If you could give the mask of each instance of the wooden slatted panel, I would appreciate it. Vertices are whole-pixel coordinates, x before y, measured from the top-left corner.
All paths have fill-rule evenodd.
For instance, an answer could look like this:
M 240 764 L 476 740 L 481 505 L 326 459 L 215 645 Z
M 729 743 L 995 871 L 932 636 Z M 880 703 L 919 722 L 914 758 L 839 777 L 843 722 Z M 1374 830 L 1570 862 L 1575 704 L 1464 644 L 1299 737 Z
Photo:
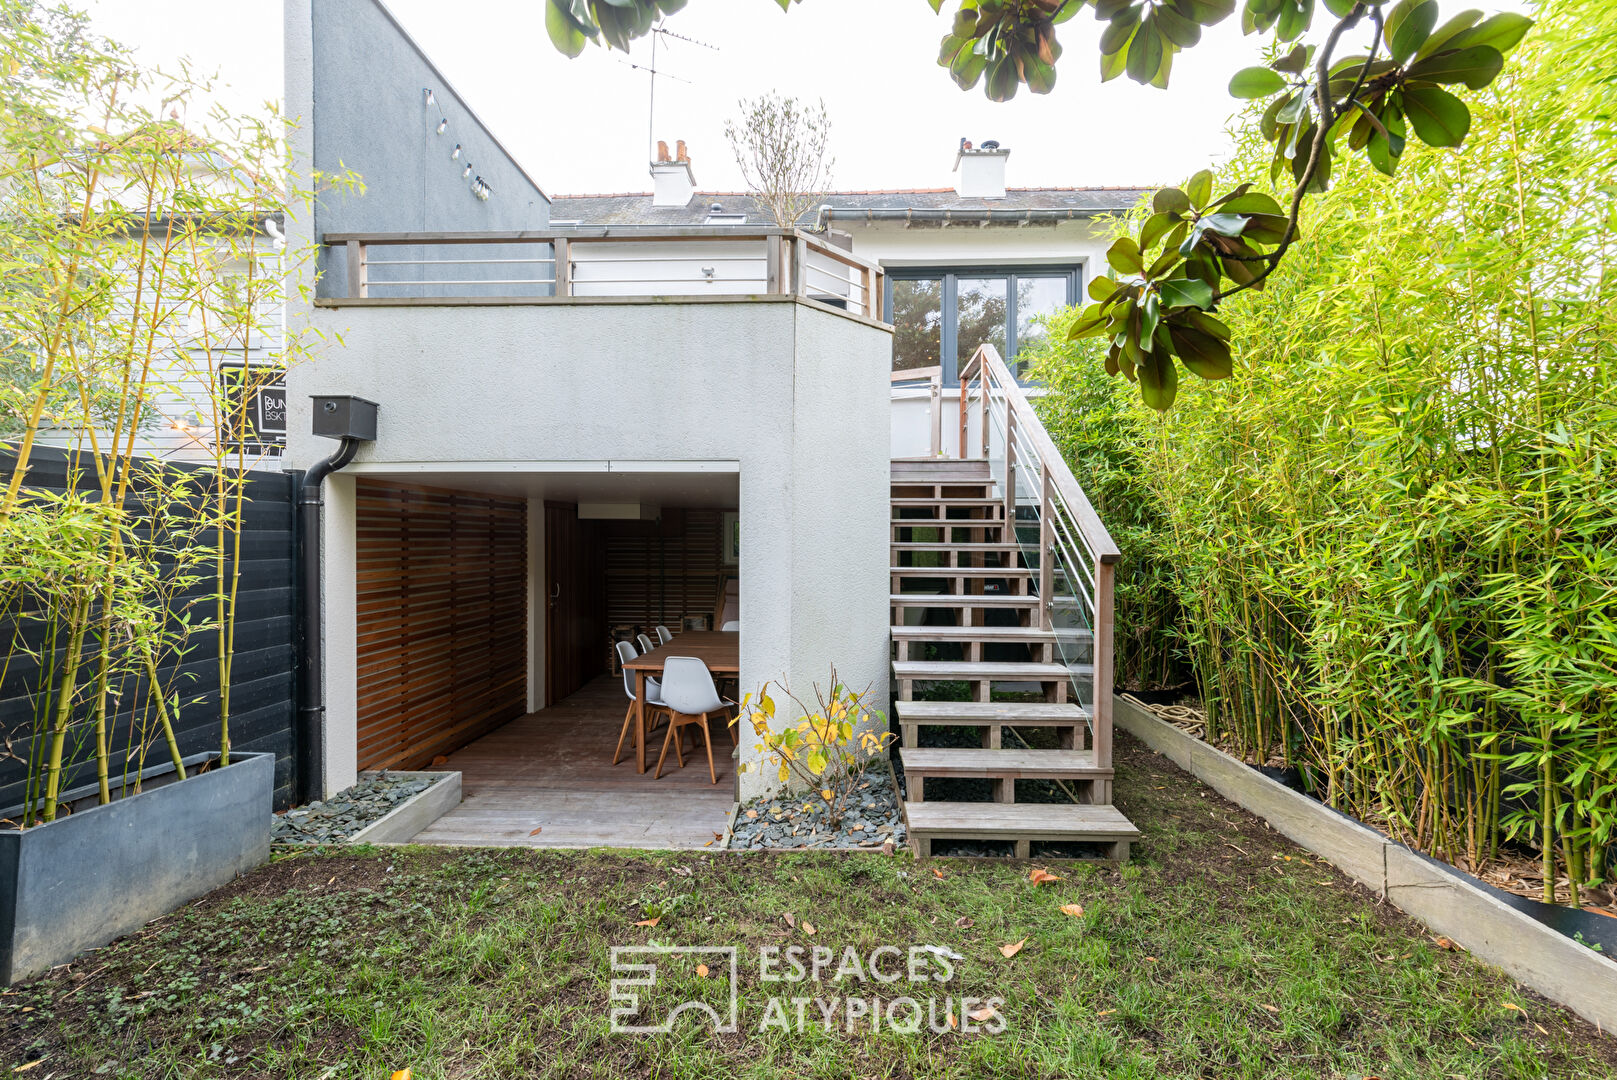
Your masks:
M 690 509 L 681 511 L 664 510 L 664 522 L 604 522 L 608 624 L 614 626 L 633 625 L 647 629 L 661 623 L 678 632 L 686 615 L 712 617 L 719 585 L 721 511 Z
M 520 500 L 358 479 L 357 551 L 358 755 L 360 769 L 416 769 L 526 712 L 527 578 L 526 504 Z

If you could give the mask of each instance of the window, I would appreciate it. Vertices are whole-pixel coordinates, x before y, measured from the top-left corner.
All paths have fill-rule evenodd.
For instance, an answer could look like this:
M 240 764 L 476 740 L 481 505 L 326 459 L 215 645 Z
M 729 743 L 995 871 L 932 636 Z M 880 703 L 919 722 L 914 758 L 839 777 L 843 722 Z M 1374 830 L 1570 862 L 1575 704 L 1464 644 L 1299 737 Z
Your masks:
M 1043 344 L 1047 336 L 1037 320 L 1079 301 L 1080 271 L 1074 267 L 1025 268 L 891 269 L 888 273 L 887 319 L 894 325 L 894 371 L 923 370 L 939 366 L 945 385 L 957 385 L 960 365 L 982 344 L 992 344 L 1020 376 L 1020 353 Z

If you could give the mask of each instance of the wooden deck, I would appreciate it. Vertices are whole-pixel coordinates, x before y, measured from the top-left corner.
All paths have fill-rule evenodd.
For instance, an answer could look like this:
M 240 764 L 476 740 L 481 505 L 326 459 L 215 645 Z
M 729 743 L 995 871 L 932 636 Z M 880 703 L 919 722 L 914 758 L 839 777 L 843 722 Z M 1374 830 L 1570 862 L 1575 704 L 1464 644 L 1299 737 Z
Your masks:
M 718 785 L 710 784 L 704 754 L 699 762 L 687 751 L 684 770 L 675 765 L 672 749 L 662 779 L 638 773 L 627 747 L 617 767 L 610 763 L 628 702 L 620 679 L 602 677 L 549 709 L 514 720 L 451 755 L 445 768 L 462 772 L 463 802 L 416 837 L 414 843 L 444 845 L 560 847 L 717 848 L 735 799 L 731 738 L 721 721 L 711 724 Z M 648 760 L 654 764 L 665 731 L 660 727 L 648 741 Z

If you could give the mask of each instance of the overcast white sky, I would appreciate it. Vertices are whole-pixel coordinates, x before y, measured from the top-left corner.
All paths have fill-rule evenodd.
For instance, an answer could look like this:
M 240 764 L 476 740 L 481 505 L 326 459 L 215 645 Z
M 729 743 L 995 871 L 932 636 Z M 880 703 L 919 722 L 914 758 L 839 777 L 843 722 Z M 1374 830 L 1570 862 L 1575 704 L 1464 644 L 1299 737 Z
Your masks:
M 807 99 L 824 98 L 831 118 L 837 189 L 951 187 L 953 152 L 960 138 L 997 139 L 1011 150 L 1007 182 L 1013 186 L 1145 185 L 1179 180 L 1227 151 L 1226 123 L 1237 108 L 1224 87 L 1234 68 L 1257 62 L 1257 41 L 1241 36 L 1236 17 L 1207 32 L 1201 45 L 1177 57 L 1169 91 L 1141 87 L 1124 78 L 1100 84 L 1096 44 L 1100 26 L 1087 11 L 1058 29 L 1064 52 L 1056 91 L 1044 97 L 1023 92 L 1009 103 L 990 103 L 979 89 L 961 92 L 934 60 L 953 5 L 934 16 L 925 0 L 805 0 L 784 14 L 773 0 L 695 0 L 665 23 L 668 30 L 716 45 L 717 51 L 663 38 L 657 60 L 656 138 L 687 140 L 699 188 L 731 191 L 742 185 L 721 131 L 738 98 L 773 90 Z M 388 7 L 530 173 L 552 194 L 649 190 L 647 75 L 625 64 L 648 62 L 649 45 L 639 44 L 630 56 L 593 46 L 571 61 L 552 50 L 542 24 L 543 0 L 387 0 Z M 281 97 L 281 0 L 79 0 L 101 32 L 136 47 L 147 60 L 166 66 L 183 56 L 229 83 L 238 106 Z

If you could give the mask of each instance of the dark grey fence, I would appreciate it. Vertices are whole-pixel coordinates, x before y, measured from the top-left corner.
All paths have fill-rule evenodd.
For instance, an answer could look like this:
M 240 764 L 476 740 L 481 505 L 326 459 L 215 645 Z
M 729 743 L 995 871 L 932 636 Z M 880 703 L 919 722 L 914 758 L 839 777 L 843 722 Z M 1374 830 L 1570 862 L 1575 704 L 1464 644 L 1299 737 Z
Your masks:
M 297 612 L 295 509 L 296 475 L 255 470 L 246 483 L 231 683 L 231 749 L 270 752 L 276 757 L 276 808 L 287 806 L 293 791 Z M 47 649 L 47 630 L 38 619 L 0 617 L 0 801 L 0 810 L 20 805 L 26 797 L 27 762 L 41 752 L 34 738 L 56 692 L 47 675 L 57 668 L 66 648 Z M 219 740 L 219 639 L 214 631 L 192 634 L 182 654 L 169 653 L 158 657 L 158 677 L 181 701 L 175 730 L 183 754 L 217 751 Z M 136 771 L 132 749 L 152 739 L 144 759 L 148 768 L 170 760 L 150 708 L 147 680 L 127 675 L 120 679 L 107 709 L 112 776 Z M 71 472 L 82 472 L 77 489 L 95 491 L 93 464 L 57 449 L 34 449 L 24 488 L 67 491 Z M 94 782 L 95 772 L 87 702 L 75 707 L 64 790 Z M 175 609 L 194 603 L 193 623 L 213 618 L 216 586 L 212 571 L 204 570 L 204 579 L 177 596 Z M 80 685 L 94 678 L 96 642 L 88 640 Z M 11 450 L 0 450 L 0 477 L 9 481 L 17 460 Z M 208 470 L 199 471 L 198 484 L 208 483 Z M 166 462 L 166 468 L 194 468 Z

